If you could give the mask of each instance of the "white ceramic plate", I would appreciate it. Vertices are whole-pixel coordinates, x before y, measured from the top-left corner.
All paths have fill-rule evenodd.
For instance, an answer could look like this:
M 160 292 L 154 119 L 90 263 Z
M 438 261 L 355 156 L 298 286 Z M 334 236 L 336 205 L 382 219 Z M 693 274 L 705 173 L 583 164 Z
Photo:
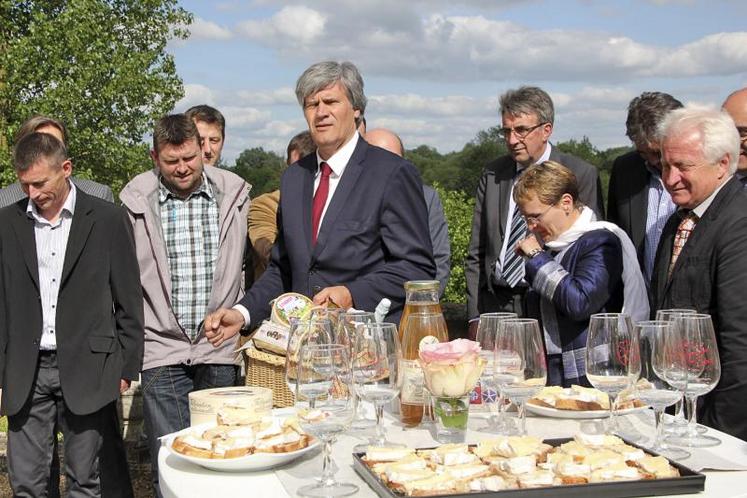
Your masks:
M 238 458 L 224 459 L 209 459 L 190 456 L 179 453 L 172 449 L 172 443 L 176 437 L 194 430 L 203 430 L 216 425 L 209 423 L 188 428 L 164 437 L 164 443 L 172 454 L 177 458 L 215 471 L 228 472 L 255 471 L 266 470 L 286 464 L 318 448 L 321 443 L 315 438 L 310 445 L 305 448 L 296 451 L 284 453 L 257 453 Z M 287 412 L 273 412 L 275 416 L 285 416 Z
M 563 410 L 526 403 L 525 406 L 527 411 L 534 414 L 554 418 L 577 419 L 584 419 L 605 418 L 609 416 L 609 410 L 590 410 L 586 411 L 578 410 Z M 648 409 L 647 405 L 642 407 L 630 408 L 616 411 L 616 415 L 624 415 Z

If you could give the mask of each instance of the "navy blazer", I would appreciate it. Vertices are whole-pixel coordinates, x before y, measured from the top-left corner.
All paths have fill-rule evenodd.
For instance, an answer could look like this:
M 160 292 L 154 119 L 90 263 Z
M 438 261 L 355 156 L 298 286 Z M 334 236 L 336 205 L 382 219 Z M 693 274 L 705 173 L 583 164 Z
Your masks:
M 613 232 L 603 229 L 588 232 L 575 241 L 562 257 L 560 265 L 569 273 L 556 285 L 552 298 L 555 309 L 563 353 L 585 347 L 590 316 L 602 312 L 618 312 L 622 309 L 623 286 L 622 280 L 623 262 L 622 247 L 619 239 Z M 526 278 L 531 287 L 527 297 L 528 316 L 541 320 L 540 295 L 536 283 L 539 274 L 547 264 L 554 260 L 550 252 L 546 251 L 525 262 Z M 587 384 L 583 379 L 566 379 L 568 384 L 580 382 Z
M 281 179 L 278 215 L 278 236 L 268 268 L 239 303 L 249 310 L 252 323 L 256 325 L 269 316 L 269 302 L 280 294 L 291 291 L 311 297 L 326 287 L 344 285 L 350 290 L 355 308 L 372 312 L 384 296 L 393 301 L 387 321 L 398 321 L 404 304 L 404 283 L 409 280 L 435 279 L 435 266 L 428 225 L 428 217 L 419 173 L 411 163 L 387 151 L 370 145 L 360 137 L 358 143 L 342 175 L 322 221 L 316 245 L 311 245 L 311 213 L 315 173 L 318 168 L 315 154 L 304 157 L 285 171 Z

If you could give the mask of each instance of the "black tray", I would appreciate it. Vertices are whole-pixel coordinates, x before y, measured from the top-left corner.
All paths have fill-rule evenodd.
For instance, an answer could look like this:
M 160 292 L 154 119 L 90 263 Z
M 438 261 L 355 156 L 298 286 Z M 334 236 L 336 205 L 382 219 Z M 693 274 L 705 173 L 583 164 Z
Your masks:
M 607 483 L 593 483 L 574 485 L 565 485 L 537 488 L 520 489 L 439 495 L 454 498 L 481 498 L 485 497 L 506 498 L 627 498 L 647 496 L 660 496 L 698 493 L 704 490 L 706 476 L 670 460 L 670 464 L 679 470 L 681 476 L 674 478 L 626 481 L 615 481 Z M 361 459 L 366 453 L 353 453 L 354 465 L 355 470 L 381 498 L 401 498 L 405 495 L 394 492 L 381 481 Z M 552 446 L 558 446 L 574 439 L 573 438 L 546 439 L 544 442 Z M 625 443 L 643 450 L 650 455 L 658 454 L 626 440 Z

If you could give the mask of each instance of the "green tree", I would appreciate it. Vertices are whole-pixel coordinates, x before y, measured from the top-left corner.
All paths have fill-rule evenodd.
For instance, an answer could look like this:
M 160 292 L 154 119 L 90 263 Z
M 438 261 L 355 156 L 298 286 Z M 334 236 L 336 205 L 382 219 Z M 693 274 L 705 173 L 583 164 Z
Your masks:
M 466 282 L 464 272 L 464 264 L 469 243 L 474 205 L 474 197 L 460 191 L 446 189 L 435 183 L 434 188 L 438 193 L 442 202 L 447 223 L 451 248 L 451 271 L 449 281 L 444 294 L 443 301 L 453 303 L 466 303 Z
M 231 170 L 243 178 L 252 185 L 251 196 L 256 197 L 264 193 L 270 192 L 278 188 L 280 184 L 280 177 L 286 166 L 284 159 L 272 151 L 266 151 L 261 147 L 244 150 L 236 160 L 235 165 Z
M 580 141 L 573 139 L 563 142 L 556 143 L 555 146 L 561 151 L 582 159 L 598 168 L 601 166 L 602 158 L 599 150 L 592 144 L 587 136 L 584 136 Z
M 177 0 L 62 0 L 32 1 L 0 0 L 0 166 L 2 173 L 0 183 L 5 184 L 14 179 L 10 159 L 10 146 L 14 134 L 22 122 L 34 113 L 48 114 L 65 122 L 70 133 L 68 146 L 78 175 L 96 179 L 117 191 L 135 174 L 152 166 L 143 137 L 151 131 L 154 120 L 170 111 L 183 93 L 182 83 L 177 74 L 173 57 L 165 52 L 167 41 L 186 37 L 193 16 L 177 5 Z

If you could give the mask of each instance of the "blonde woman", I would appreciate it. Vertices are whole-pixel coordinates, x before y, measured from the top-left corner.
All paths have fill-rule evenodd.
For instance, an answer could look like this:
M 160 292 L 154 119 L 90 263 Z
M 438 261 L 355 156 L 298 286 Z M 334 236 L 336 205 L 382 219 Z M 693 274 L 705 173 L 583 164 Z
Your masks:
M 647 319 L 649 311 L 647 292 L 632 243 L 624 232 L 614 224 L 596 221 L 593 211 L 578 201 L 578 187 L 575 175 L 567 168 L 557 162 L 548 161 L 529 167 L 521 176 L 514 187 L 514 199 L 527 224 L 530 234 L 517 244 L 516 251 L 525 257 L 525 277 L 531 288 L 527 300 L 528 314 L 542 320 L 548 364 L 548 384 L 568 386 L 575 384 L 589 385 L 585 375 L 584 355 L 589 317 L 594 313 L 623 311 L 629 313 L 634 321 Z

